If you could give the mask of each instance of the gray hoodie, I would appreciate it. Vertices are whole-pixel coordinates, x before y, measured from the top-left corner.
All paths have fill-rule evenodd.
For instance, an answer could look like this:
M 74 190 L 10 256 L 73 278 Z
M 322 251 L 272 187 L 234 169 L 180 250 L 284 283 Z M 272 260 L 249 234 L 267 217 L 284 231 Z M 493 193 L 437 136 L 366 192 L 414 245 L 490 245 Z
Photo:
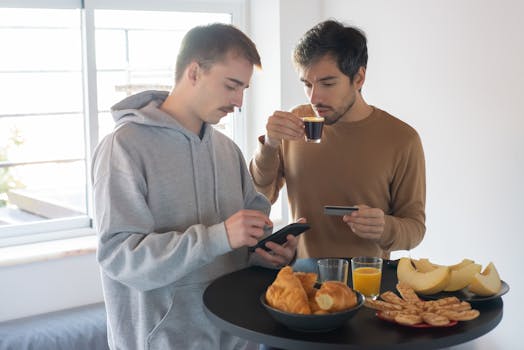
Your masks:
M 183 127 L 173 118 L 158 108 L 167 96 L 168 92 L 148 91 L 126 98 L 111 108 L 117 125 L 113 132 L 102 140 L 96 149 L 93 160 L 93 178 L 95 217 L 99 240 L 97 258 L 100 265 L 108 318 L 108 339 L 111 349 L 184 349 L 243 349 L 245 341 L 220 331 L 210 323 L 203 311 L 202 294 L 207 285 L 217 277 L 245 267 L 250 263 L 247 248 L 231 250 L 223 221 L 241 209 L 256 209 L 268 213 L 270 205 L 266 198 L 255 191 L 242 154 L 235 143 L 206 123 L 201 138 Z

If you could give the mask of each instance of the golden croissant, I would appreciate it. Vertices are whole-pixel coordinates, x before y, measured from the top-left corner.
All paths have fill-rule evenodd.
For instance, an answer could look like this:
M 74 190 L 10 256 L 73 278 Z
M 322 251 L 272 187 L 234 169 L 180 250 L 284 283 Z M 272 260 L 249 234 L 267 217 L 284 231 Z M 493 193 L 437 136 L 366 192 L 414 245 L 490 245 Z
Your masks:
M 330 312 L 336 312 L 351 308 L 357 304 L 357 295 L 344 283 L 336 281 L 325 281 L 315 295 L 315 299 L 320 309 Z
M 267 303 L 274 308 L 291 313 L 304 314 L 325 314 L 339 311 L 351 308 L 357 304 L 357 295 L 346 284 L 335 281 L 325 281 L 319 289 L 314 288 L 317 278 L 317 273 L 294 272 L 290 266 L 286 266 L 279 271 L 275 280 L 268 288 L 265 295 Z
M 315 294 L 317 290 L 315 287 L 315 283 L 317 282 L 317 275 L 316 273 L 308 272 L 294 272 L 294 274 L 300 281 L 308 297 L 309 298 L 310 298 L 315 295 Z
M 280 270 L 275 280 L 268 288 L 266 292 L 266 299 L 269 305 L 280 310 L 292 313 L 303 314 L 311 314 L 311 312 L 308 301 L 308 297 L 299 278 L 295 276 L 291 267 L 287 266 Z

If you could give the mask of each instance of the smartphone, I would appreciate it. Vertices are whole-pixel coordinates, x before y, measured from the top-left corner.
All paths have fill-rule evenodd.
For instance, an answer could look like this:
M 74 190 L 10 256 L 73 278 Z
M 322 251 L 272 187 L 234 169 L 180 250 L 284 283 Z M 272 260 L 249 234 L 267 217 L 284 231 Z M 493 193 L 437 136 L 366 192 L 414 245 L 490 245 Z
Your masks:
M 329 215 L 339 216 L 343 216 L 351 213 L 358 210 L 358 207 L 350 206 L 324 206 L 324 214 Z
M 310 225 L 306 223 L 291 223 L 274 233 L 268 236 L 261 240 L 254 246 L 249 248 L 249 251 L 252 252 L 257 248 L 261 248 L 267 251 L 271 250 L 265 246 L 265 243 L 271 241 L 281 245 L 287 241 L 287 235 L 291 234 L 297 236 L 309 229 L 310 229 Z

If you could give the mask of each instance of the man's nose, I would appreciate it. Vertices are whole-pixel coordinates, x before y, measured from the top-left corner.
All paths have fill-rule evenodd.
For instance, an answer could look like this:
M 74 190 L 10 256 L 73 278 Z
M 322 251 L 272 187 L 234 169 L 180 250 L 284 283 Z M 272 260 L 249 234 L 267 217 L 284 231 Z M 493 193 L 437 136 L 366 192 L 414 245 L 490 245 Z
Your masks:
M 322 97 L 320 92 L 317 88 L 313 87 L 312 87 L 310 91 L 309 98 L 309 102 L 313 105 L 315 105 L 321 102 L 322 101 Z
M 242 106 L 243 100 L 243 90 L 241 90 L 239 91 L 234 93 L 231 99 L 230 103 L 236 107 L 240 108 Z

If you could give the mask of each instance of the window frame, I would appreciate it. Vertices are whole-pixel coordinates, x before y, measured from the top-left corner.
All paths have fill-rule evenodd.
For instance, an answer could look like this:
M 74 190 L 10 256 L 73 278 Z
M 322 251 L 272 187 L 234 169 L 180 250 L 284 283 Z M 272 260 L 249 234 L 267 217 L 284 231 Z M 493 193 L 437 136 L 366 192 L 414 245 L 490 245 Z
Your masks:
M 81 9 L 82 61 L 84 121 L 86 172 L 86 197 L 87 211 L 85 216 L 45 220 L 33 223 L 0 226 L 0 247 L 10 246 L 59 239 L 63 239 L 94 234 L 93 223 L 93 208 L 90 164 L 94 150 L 99 141 L 97 85 L 94 14 L 95 10 L 128 10 L 151 11 L 204 12 L 230 13 L 233 25 L 245 30 L 245 0 L 150 0 L 146 2 L 141 0 L 6 0 L 0 4 L 0 8 L 76 9 Z M 242 150 L 246 151 L 246 132 L 245 117 L 233 117 L 233 132 L 236 142 Z M 245 116 L 247 108 L 243 108 L 241 112 L 235 111 Z

